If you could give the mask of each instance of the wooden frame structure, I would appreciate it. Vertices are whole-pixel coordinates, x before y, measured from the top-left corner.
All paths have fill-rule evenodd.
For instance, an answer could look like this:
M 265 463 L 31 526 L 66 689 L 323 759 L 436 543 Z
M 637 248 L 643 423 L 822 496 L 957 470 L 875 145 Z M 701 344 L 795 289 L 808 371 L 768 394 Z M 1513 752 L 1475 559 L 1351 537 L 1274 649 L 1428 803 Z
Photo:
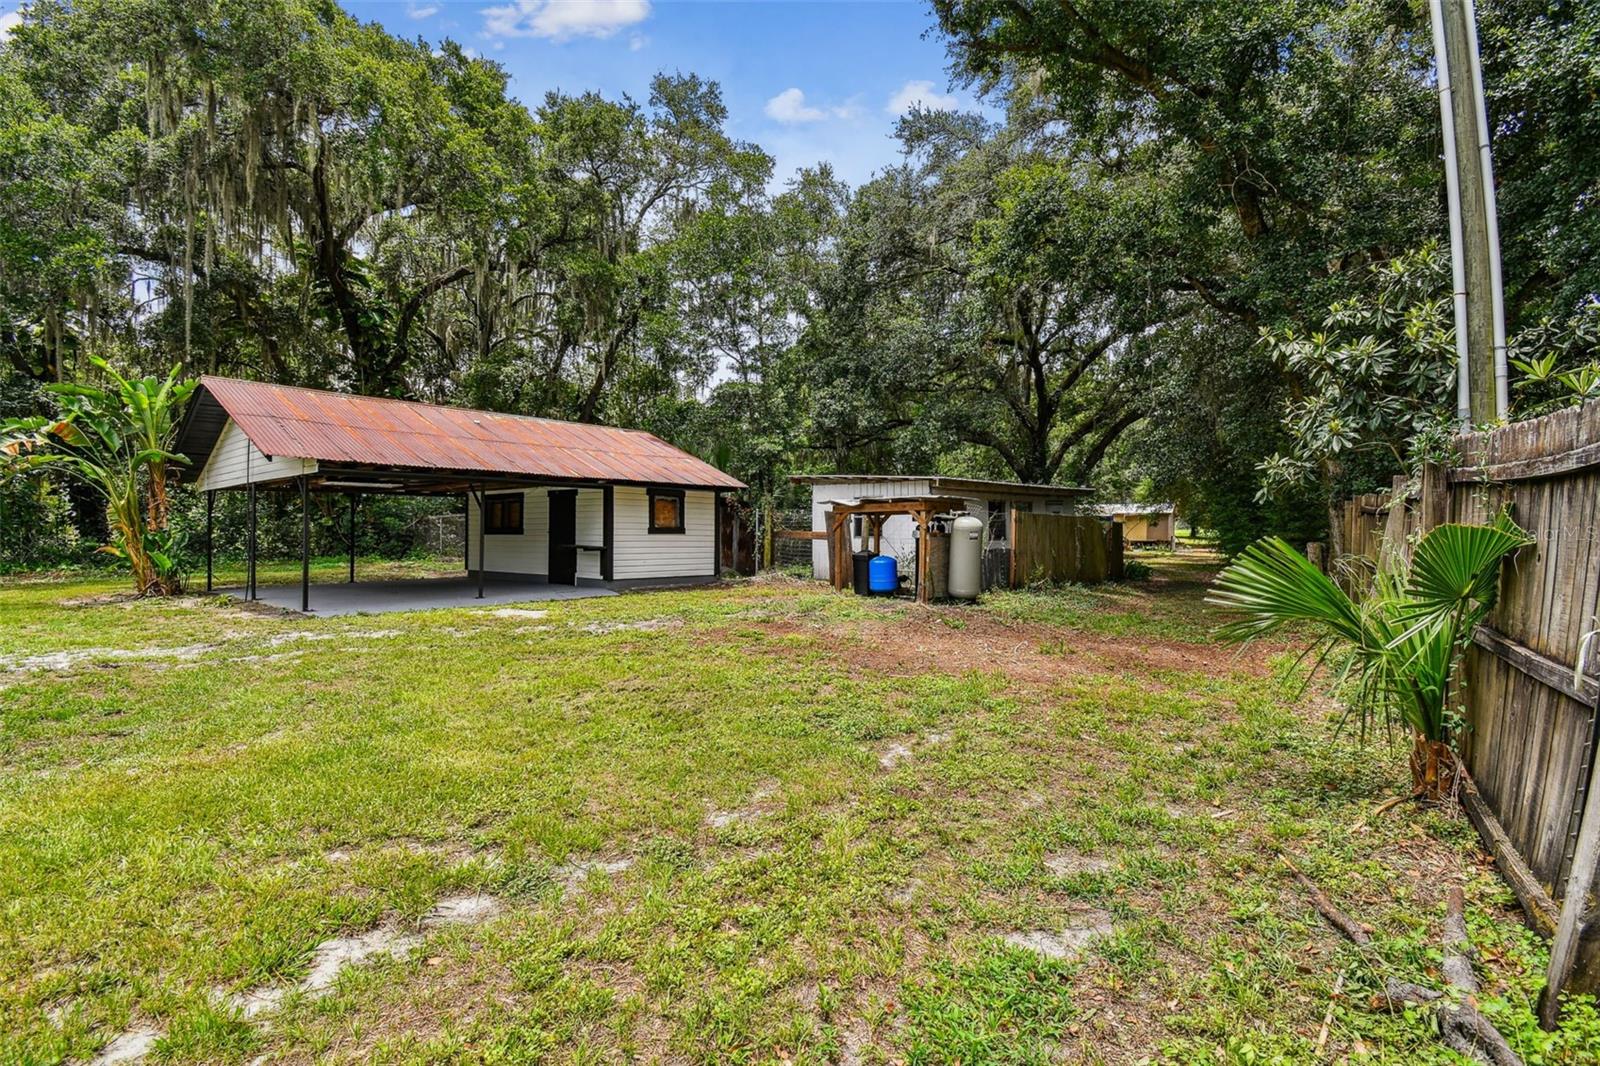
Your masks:
M 849 519 L 859 515 L 864 519 L 863 542 L 873 541 L 877 549 L 881 550 L 883 525 L 890 516 L 909 515 L 917 526 L 917 561 L 914 575 L 917 602 L 930 603 L 932 585 L 929 572 L 930 554 L 927 547 L 930 526 L 935 515 L 953 511 L 964 511 L 968 504 L 962 497 L 926 496 L 922 497 L 861 499 L 850 501 L 835 501 L 825 514 L 829 549 L 831 583 L 836 590 L 849 588 L 852 572 L 851 558 L 854 535 L 849 529 Z

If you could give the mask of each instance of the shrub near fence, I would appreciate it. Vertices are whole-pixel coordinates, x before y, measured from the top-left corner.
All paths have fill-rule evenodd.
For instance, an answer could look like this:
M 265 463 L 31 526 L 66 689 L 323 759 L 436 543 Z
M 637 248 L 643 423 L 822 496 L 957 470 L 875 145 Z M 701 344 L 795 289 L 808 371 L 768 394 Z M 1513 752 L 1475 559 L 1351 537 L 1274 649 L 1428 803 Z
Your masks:
M 1461 677 L 1460 697 L 1467 719 L 1461 749 L 1479 794 L 1465 799 L 1493 848 L 1515 852 L 1499 856 L 1535 924 L 1549 932 L 1556 903 L 1566 894 L 1580 819 L 1589 802 L 1588 785 L 1600 737 L 1600 674 L 1594 657 L 1580 682 L 1573 678 L 1580 643 L 1600 612 L 1600 402 L 1532 420 L 1457 438 L 1458 464 L 1425 470 L 1420 498 L 1405 500 L 1398 512 L 1386 507 L 1379 518 L 1347 509 L 1346 546 L 1375 564 L 1383 550 L 1401 550 L 1411 533 L 1446 522 L 1486 523 L 1504 506 L 1536 542 L 1507 565 L 1498 605 L 1476 634 Z M 1600 922 L 1590 918 L 1571 987 L 1593 992 L 1600 988 Z M 1474 811 L 1477 804 L 1493 817 L 1492 823 Z

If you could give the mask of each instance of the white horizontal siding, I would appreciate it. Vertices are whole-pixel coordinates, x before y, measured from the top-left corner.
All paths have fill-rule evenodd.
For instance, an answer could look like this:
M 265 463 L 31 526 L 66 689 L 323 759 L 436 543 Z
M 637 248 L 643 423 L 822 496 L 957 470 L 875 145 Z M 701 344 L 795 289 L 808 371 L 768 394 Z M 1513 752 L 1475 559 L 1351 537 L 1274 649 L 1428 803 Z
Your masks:
M 614 490 L 614 541 L 613 572 L 615 580 L 632 580 L 665 577 L 713 576 L 715 572 L 715 493 L 708 491 L 685 491 L 684 534 L 653 534 L 649 533 L 648 492 L 643 487 L 617 486 Z
M 613 579 L 621 580 L 712 575 L 715 520 L 714 493 L 690 490 L 685 493 L 685 534 L 649 534 L 648 529 L 648 495 L 644 488 L 620 486 L 614 488 Z M 549 571 L 549 497 L 546 488 L 525 490 L 523 535 L 485 535 L 484 540 L 488 571 L 545 576 Z M 596 547 L 604 545 L 604 491 L 598 488 L 578 489 L 576 500 L 576 537 L 579 544 Z M 475 501 L 467 510 L 468 570 L 477 568 L 479 512 Z M 601 579 L 603 559 L 599 551 L 579 551 L 576 558 L 579 577 Z
M 821 484 L 812 486 L 812 530 L 819 532 L 827 532 L 826 514 L 833 501 L 866 497 L 901 498 L 931 495 L 931 488 L 928 479 L 905 478 L 891 481 L 870 481 Z M 909 516 L 892 516 L 884 525 L 884 553 L 894 556 L 902 562 L 915 559 L 914 523 Z M 813 540 L 812 545 L 813 568 L 816 578 L 827 580 L 831 577 L 827 540 Z
M 549 503 L 546 489 L 524 489 L 524 518 L 522 535 L 486 534 L 483 538 L 488 571 L 544 576 L 548 574 L 548 557 Z M 467 557 L 469 570 L 477 570 L 480 515 L 476 499 L 470 499 L 467 511 Z M 491 491 L 490 496 L 501 494 Z
M 197 489 L 201 491 L 230 488 L 249 484 L 281 480 L 315 472 L 318 468 L 315 460 L 297 458 L 264 456 L 230 418 L 226 423 L 196 483 Z

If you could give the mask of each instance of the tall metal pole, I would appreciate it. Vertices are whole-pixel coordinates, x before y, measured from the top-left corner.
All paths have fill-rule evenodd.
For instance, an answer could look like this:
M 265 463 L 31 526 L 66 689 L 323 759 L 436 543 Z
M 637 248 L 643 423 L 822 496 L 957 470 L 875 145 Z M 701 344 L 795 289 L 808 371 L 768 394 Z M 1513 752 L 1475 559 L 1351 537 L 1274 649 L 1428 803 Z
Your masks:
M 355 583 L 356 537 L 356 520 L 357 494 L 352 493 L 349 498 L 349 548 L 348 571 L 348 583 Z
M 1458 415 L 1464 426 L 1491 422 L 1505 415 L 1504 395 L 1504 317 L 1497 286 L 1500 275 L 1487 124 L 1478 69 L 1475 21 L 1470 0 L 1430 0 L 1440 102 L 1448 200 L 1458 359 Z
M 215 489 L 206 492 L 206 592 L 213 592 L 214 520 Z
M 1496 417 L 1503 421 L 1509 414 L 1509 388 L 1508 357 L 1498 214 L 1485 86 L 1483 80 L 1474 0 L 1463 0 L 1465 22 L 1470 50 L 1470 65 L 1479 139 L 1477 145 L 1485 207 L 1485 219 L 1487 232 L 1495 374 Z
M 301 577 L 302 613 L 309 613 L 309 494 L 308 490 L 309 478 L 303 476 L 299 479 L 300 499 L 302 512 L 301 551 L 302 572 Z

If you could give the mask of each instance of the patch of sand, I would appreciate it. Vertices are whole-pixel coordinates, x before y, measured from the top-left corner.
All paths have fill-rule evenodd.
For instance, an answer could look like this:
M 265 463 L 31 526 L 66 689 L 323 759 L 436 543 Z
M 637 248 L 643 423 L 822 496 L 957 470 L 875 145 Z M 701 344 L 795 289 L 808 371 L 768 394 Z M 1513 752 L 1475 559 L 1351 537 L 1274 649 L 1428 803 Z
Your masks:
M 1110 870 L 1113 864 L 1107 859 L 1070 852 L 1061 852 L 1044 856 L 1043 865 L 1050 874 L 1057 877 L 1069 877 L 1085 873 L 1102 873 Z
M 314 998 L 330 989 L 344 967 L 380 958 L 403 958 L 423 942 L 428 932 L 445 926 L 480 923 L 501 913 L 504 905 L 495 897 L 475 892 L 442 898 L 420 921 L 415 931 L 408 931 L 393 920 L 361 933 L 333 938 L 320 943 L 313 953 L 309 973 L 296 985 L 267 985 L 217 997 L 249 1019 L 276 1011 L 291 992 L 298 991 Z M 152 1027 L 138 1027 L 117 1035 L 89 1065 L 112 1066 L 140 1061 L 147 1056 L 162 1033 Z
M 879 755 L 879 764 L 881 768 L 886 770 L 891 769 L 912 756 L 912 749 L 904 743 L 894 742 L 887 746 Z
M 579 891 L 593 874 L 601 874 L 608 877 L 625 871 L 633 866 L 635 860 L 624 857 L 609 861 L 596 859 L 575 861 L 562 864 L 553 869 L 552 878 L 563 887 L 563 896 L 570 896 Z
M 135 1062 L 145 1057 L 152 1049 L 161 1034 L 157 1030 L 147 1027 L 140 1027 L 124 1032 L 116 1037 L 91 1061 L 90 1066 L 115 1066 L 119 1064 Z
M 1093 941 L 1112 934 L 1115 930 L 1108 912 L 1096 910 L 1076 915 L 1059 930 L 1033 930 L 1008 933 L 1002 938 L 1006 943 L 1015 947 L 1035 952 L 1048 958 L 1062 960 L 1074 958 Z
M 46 671 L 56 672 L 69 670 L 84 663 L 157 659 L 193 659 L 215 648 L 215 644 L 195 644 L 173 647 L 157 647 L 138 649 L 98 648 L 75 649 L 37 655 L 0 656 L 0 670 L 15 673 Z

